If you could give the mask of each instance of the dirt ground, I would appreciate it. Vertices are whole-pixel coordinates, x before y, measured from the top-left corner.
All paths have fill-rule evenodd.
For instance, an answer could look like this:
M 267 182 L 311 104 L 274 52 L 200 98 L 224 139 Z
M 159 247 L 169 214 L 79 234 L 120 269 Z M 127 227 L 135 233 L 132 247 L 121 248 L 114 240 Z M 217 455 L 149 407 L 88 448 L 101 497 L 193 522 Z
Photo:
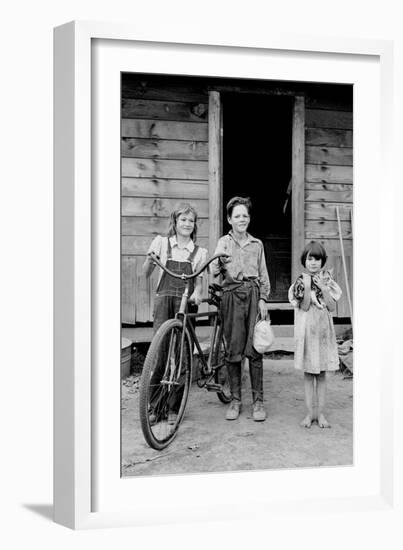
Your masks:
M 340 372 L 328 374 L 327 417 L 331 425 L 331 429 L 320 429 L 316 423 L 309 429 L 300 427 L 299 423 L 305 414 L 303 388 L 303 375 L 294 369 L 292 359 L 264 359 L 264 395 L 267 418 L 265 422 L 254 422 L 251 417 L 251 395 L 247 366 L 243 373 L 243 409 L 238 421 L 226 421 L 224 417 L 226 408 L 218 399 L 216 394 L 199 388 L 194 383 L 190 391 L 185 416 L 175 440 L 165 450 L 157 451 L 149 447 L 143 437 L 140 426 L 138 407 L 138 374 L 130 376 L 122 384 L 122 476 L 141 476 L 192 473 L 330 466 L 351 465 L 353 461 L 353 379 L 344 378 Z

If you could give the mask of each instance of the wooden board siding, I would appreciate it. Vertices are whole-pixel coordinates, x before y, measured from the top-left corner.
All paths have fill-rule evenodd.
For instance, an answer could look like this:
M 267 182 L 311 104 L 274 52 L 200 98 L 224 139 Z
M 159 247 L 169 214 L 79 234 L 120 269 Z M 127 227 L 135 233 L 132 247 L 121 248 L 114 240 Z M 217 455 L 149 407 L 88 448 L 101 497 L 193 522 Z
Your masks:
M 353 117 L 351 105 L 332 103 L 317 98 L 314 102 L 306 101 L 305 130 L 305 241 L 318 240 L 322 243 L 328 254 L 327 267 L 333 270 L 333 275 L 343 291 L 343 298 L 339 301 L 334 317 L 350 317 L 347 297 L 346 284 L 343 268 L 336 211 L 336 204 L 339 208 L 350 290 L 352 295 L 353 265 L 353 246 L 351 220 L 351 212 L 353 205 Z
M 127 138 L 171 139 L 184 140 L 207 141 L 208 128 L 206 123 L 191 123 L 171 121 L 167 122 L 160 120 L 148 120 L 122 119 L 122 137 Z
M 134 324 L 152 321 L 154 296 L 157 280 L 157 269 L 148 281 L 144 276 L 142 270 L 146 252 L 153 238 L 158 234 L 167 234 L 170 213 L 178 202 L 186 201 L 195 206 L 200 217 L 198 225 L 198 245 L 207 246 L 209 233 L 208 172 L 208 95 L 201 90 L 184 86 L 168 87 L 149 84 L 134 75 L 128 75 L 122 81 L 122 138 L 121 142 L 122 174 L 121 185 L 122 207 L 122 323 Z
M 220 154 L 222 147 L 221 122 L 222 113 L 220 95 L 227 92 L 252 93 L 294 97 L 298 106 L 294 113 L 294 128 L 300 129 L 295 133 L 293 147 L 293 194 L 297 199 L 293 214 L 294 219 L 293 238 L 300 248 L 311 239 L 319 240 L 325 247 L 329 257 L 328 266 L 333 268 L 335 277 L 344 291 L 344 297 L 338 305 L 335 317 L 349 317 L 335 206 L 339 206 L 349 277 L 352 282 L 352 264 L 353 244 L 350 211 L 353 201 L 353 123 L 351 91 L 347 86 L 277 82 L 233 81 L 225 79 L 152 76 L 131 74 L 124 76 L 122 82 L 121 164 L 122 220 L 122 323 L 150 323 L 152 317 L 157 270 L 148 281 L 141 271 L 148 246 L 156 235 L 166 233 L 172 208 L 180 201 L 190 202 L 198 209 L 198 244 L 205 246 L 215 242 L 221 233 L 222 169 Z M 292 270 L 296 273 L 299 269 L 298 253 L 294 255 Z
M 165 234 L 169 223 L 169 218 L 167 217 L 157 216 L 152 218 L 145 216 L 123 216 L 121 220 L 122 222 L 122 235 L 130 236 L 152 235 Z M 209 233 L 209 223 L 207 218 L 199 218 L 198 223 L 198 238 L 207 237 Z

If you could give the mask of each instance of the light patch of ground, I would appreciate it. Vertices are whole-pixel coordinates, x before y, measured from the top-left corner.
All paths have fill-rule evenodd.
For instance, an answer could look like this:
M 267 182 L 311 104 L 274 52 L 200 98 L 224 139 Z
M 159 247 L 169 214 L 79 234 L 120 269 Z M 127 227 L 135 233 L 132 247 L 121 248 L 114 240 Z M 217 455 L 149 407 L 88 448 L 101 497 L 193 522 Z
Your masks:
M 352 465 L 353 459 L 353 380 L 344 378 L 340 372 L 328 374 L 327 418 L 332 425 L 331 429 L 321 429 L 314 423 L 310 429 L 300 428 L 300 421 L 305 415 L 303 387 L 303 374 L 295 370 L 291 359 L 264 359 L 264 385 L 265 405 L 268 415 L 266 422 L 253 422 L 251 415 L 251 396 L 248 371 L 243 372 L 243 411 L 237 421 L 225 421 L 226 406 L 219 401 L 215 393 L 210 393 L 193 385 L 190 391 L 185 417 L 173 442 L 165 450 L 157 451 L 149 447 L 143 437 L 140 426 L 138 407 L 138 375 L 130 377 L 122 383 L 122 476 L 139 476 L 210 472 Z

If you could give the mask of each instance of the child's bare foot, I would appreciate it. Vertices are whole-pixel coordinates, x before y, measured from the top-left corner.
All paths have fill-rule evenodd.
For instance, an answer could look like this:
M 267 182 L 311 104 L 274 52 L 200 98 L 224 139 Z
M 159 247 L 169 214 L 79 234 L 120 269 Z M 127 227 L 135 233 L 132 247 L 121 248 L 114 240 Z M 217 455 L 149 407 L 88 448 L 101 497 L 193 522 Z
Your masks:
M 306 428 L 310 428 L 312 423 L 312 416 L 309 414 L 307 414 L 305 418 L 304 418 L 300 424 L 301 426 Z
M 320 414 L 318 418 L 318 424 L 320 428 L 330 428 L 331 426 L 327 420 L 324 416 L 323 414 Z

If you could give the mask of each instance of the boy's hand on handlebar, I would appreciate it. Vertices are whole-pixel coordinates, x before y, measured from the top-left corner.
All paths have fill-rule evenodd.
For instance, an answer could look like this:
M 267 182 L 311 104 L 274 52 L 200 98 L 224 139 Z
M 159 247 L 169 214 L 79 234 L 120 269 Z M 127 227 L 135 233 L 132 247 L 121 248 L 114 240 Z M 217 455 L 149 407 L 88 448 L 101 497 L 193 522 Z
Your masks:
M 220 264 L 225 264 L 230 262 L 232 258 L 232 256 L 227 254 L 224 254 L 220 256 L 219 260 Z
M 202 301 L 202 297 L 200 293 L 196 290 L 192 293 L 192 294 L 189 299 L 189 301 L 194 303 L 199 306 Z

